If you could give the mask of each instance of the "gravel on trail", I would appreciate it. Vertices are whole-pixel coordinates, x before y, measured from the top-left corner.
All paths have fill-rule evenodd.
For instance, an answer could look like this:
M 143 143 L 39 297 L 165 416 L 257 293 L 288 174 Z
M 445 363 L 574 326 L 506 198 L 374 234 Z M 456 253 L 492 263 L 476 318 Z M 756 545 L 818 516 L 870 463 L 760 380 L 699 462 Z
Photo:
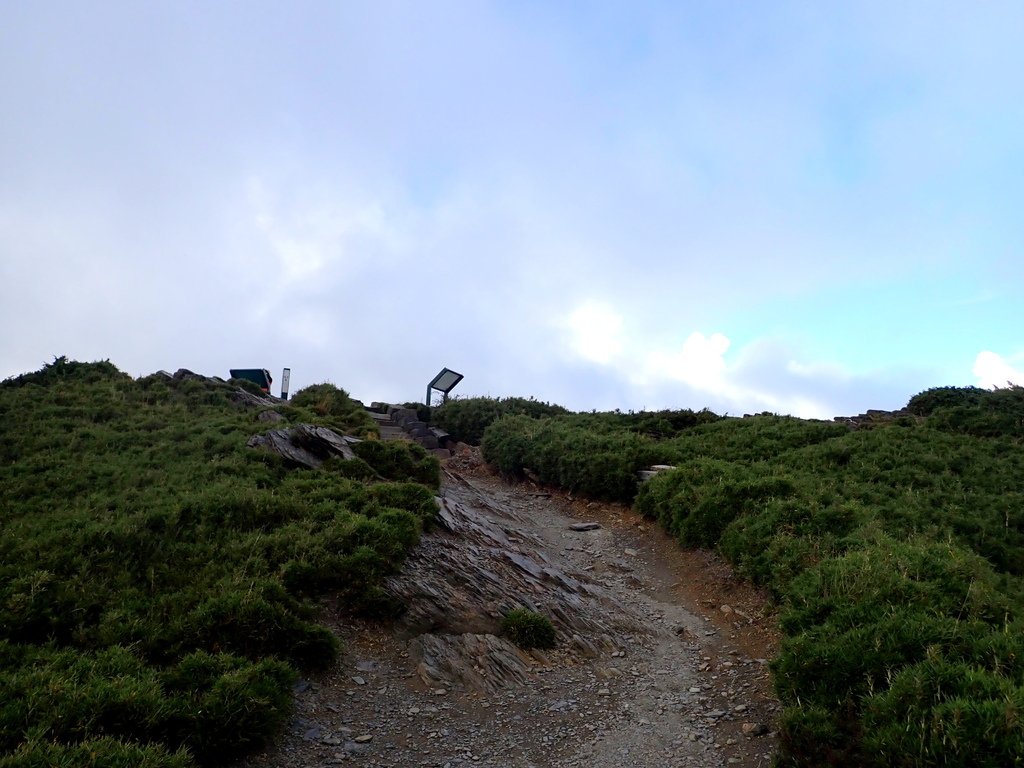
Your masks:
M 734 578 L 726 565 L 712 553 L 683 550 L 661 530 L 623 505 L 592 503 L 527 483 L 513 486 L 493 476 L 473 453 L 449 459 L 441 492 L 441 526 L 427 534 L 388 589 L 411 609 L 393 622 L 368 622 L 341 615 L 325 600 L 324 620 L 343 640 L 343 652 L 333 669 L 297 683 L 293 721 L 274 747 L 243 762 L 247 768 L 309 768 L 338 765 L 453 768 L 460 766 L 599 768 L 663 768 L 689 766 L 769 766 L 775 746 L 774 720 L 780 708 L 772 693 L 767 664 L 775 649 L 774 621 L 763 594 Z M 522 651 L 500 636 L 503 613 L 520 605 L 550 616 L 558 632 L 558 647 L 549 651 Z

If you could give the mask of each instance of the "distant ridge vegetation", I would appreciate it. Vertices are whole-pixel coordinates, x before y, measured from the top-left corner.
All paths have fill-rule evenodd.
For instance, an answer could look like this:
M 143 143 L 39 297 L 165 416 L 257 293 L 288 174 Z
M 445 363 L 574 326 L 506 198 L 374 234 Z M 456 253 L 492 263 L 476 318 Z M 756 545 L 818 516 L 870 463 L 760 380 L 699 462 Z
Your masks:
M 723 419 L 694 413 L 695 422 L 657 435 L 639 427 L 651 415 L 583 414 L 498 415 L 483 431 L 484 457 L 508 476 L 525 476 L 598 498 L 631 502 L 687 546 L 717 547 L 744 576 L 769 588 L 778 602 L 783 639 L 780 657 L 773 662 L 776 688 L 784 705 L 779 766 L 1014 766 L 1024 762 L 1024 387 L 994 390 L 946 387 L 921 392 L 907 403 L 908 415 L 854 431 L 844 425 L 768 415 Z M 635 470 L 657 463 L 677 465 L 638 488 Z
M 0 766 L 184 766 L 224 764 L 269 742 L 288 718 L 296 672 L 326 666 L 339 651 L 333 634 L 317 623 L 318 597 L 329 590 L 346 610 L 380 615 L 397 609 L 380 588 L 434 517 L 438 464 L 416 445 L 400 443 L 357 451 L 358 459 L 328 461 L 318 470 L 288 468 L 277 454 L 245 447 L 249 436 L 291 424 L 316 423 L 368 438 L 378 429 L 359 404 L 333 385 L 311 386 L 286 403 L 255 397 L 243 387 L 190 374 L 132 379 L 108 362 L 82 363 L 60 358 L 38 371 L 0 382 L 0 489 Z

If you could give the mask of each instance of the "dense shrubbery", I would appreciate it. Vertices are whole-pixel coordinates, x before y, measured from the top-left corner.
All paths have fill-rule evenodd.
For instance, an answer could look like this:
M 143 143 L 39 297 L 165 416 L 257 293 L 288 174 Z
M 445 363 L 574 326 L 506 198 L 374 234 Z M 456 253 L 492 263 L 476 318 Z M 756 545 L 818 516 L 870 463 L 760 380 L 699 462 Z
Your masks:
M 354 453 L 377 471 L 382 478 L 389 480 L 420 483 L 438 489 L 440 482 L 440 466 L 438 460 L 421 446 L 409 441 L 384 442 L 375 440 L 368 440 L 354 445 Z
M 379 435 L 379 428 L 376 423 L 367 413 L 361 403 L 350 398 L 347 392 L 328 383 L 307 386 L 294 394 L 286 406 L 278 409 L 295 422 L 306 421 L 324 425 L 347 434 L 359 436 Z
M 706 409 L 695 411 L 684 409 L 674 410 L 627 412 L 620 411 L 581 413 L 574 414 L 566 419 L 576 426 L 600 432 L 616 432 L 627 431 L 661 440 L 670 439 L 680 435 L 695 426 L 714 422 L 724 418 Z
M 40 371 L 0 383 L 0 480 L 5 504 L 0 510 L 0 765 L 213 765 L 266 743 L 288 716 L 295 670 L 323 667 L 336 656 L 335 636 L 316 622 L 316 596 L 330 590 L 354 611 L 389 612 L 396 609 L 380 590 L 381 579 L 394 572 L 436 512 L 437 461 L 415 448 L 362 442 L 357 461 L 327 463 L 323 469 L 287 471 L 276 455 L 245 448 L 247 437 L 263 428 L 252 410 L 232 404 L 229 384 L 153 376 L 134 381 L 108 363 L 84 364 L 58 359 Z M 323 384 L 278 410 L 296 421 L 362 424 L 345 393 Z M 403 482 L 365 482 L 383 477 Z
M 808 424 L 797 419 L 771 416 L 740 420 L 702 416 L 698 424 L 668 440 L 656 440 L 631 428 L 630 421 L 621 419 L 622 414 L 582 414 L 546 419 L 534 419 L 523 416 L 503 417 L 486 431 L 482 446 L 485 459 L 506 476 L 522 477 L 525 469 L 535 473 L 543 483 L 555 485 L 601 499 L 632 502 L 638 487 L 637 471 L 655 464 L 673 464 L 707 455 L 703 438 L 686 437 L 692 435 L 715 435 L 717 455 L 733 461 L 746 460 L 760 452 L 772 453 L 809 444 L 847 431 L 844 427 L 828 424 Z
M 991 394 L 985 389 L 973 387 L 937 387 L 926 390 L 912 397 L 905 408 L 912 413 L 919 416 L 930 416 L 941 408 L 969 407 L 981 404 Z
M 1013 386 L 985 393 L 983 398 L 976 400 L 972 398 L 963 404 L 937 408 L 932 412 L 929 423 L 936 428 L 946 431 L 962 433 L 980 437 L 1009 437 L 1024 438 L 1024 387 Z
M 992 392 L 971 388 L 930 390 L 911 399 L 910 410 L 924 418 L 853 432 L 838 425 L 765 415 L 696 425 L 667 440 L 649 440 L 599 414 L 590 426 L 567 419 L 506 418 L 493 423 L 484 440 L 485 456 L 510 475 L 529 468 L 547 482 L 605 498 L 629 498 L 627 473 L 638 464 L 658 462 L 679 465 L 642 486 L 635 503 L 686 545 L 716 546 L 749 578 L 770 588 L 779 602 L 783 643 L 773 671 L 783 704 L 781 765 L 1005 766 L 1019 764 L 1024 750 L 1024 615 L 1024 429 L 1024 389 L 1013 387 Z
M 562 417 L 564 421 L 575 427 L 595 432 L 630 432 L 656 439 L 667 439 L 678 435 L 695 426 L 716 421 L 722 418 L 708 410 L 666 410 L 655 412 L 613 412 L 571 413 L 563 407 L 531 399 L 513 397 L 507 398 L 476 397 L 472 398 L 454 398 L 442 406 L 433 409 L 427 414 L 432 423 L 444 429 L 456 439 L 473 444 L 480 444 L 488 426 L 504 416 L 523 416 L 535 419 Z
M 476 397 L 472 398 L 453 398 L 443 405 L 432 409 L 430 415 L 431 423 L 443 429 L 457 440 L 476 445 L 480 443 L 486 428 L 500 417 L 508 415 L 521 415 L 537 418 L 569 413 L 564 407 L 531 399 L 515 397 L 503 398 Z
M 508 477 L 522 477 L 524 468 L 534 472 L 542 483 L 555 485 L 600 499 L 630 501 L 637 491 L 637 470 L 651 464 L 660 455 L 651 439 L 631 432 L 596 432 L 559 419 L 534 419 L 524 416 L 506 416 L 493 424 L 485 433 L 483 444 L 483 457 Z

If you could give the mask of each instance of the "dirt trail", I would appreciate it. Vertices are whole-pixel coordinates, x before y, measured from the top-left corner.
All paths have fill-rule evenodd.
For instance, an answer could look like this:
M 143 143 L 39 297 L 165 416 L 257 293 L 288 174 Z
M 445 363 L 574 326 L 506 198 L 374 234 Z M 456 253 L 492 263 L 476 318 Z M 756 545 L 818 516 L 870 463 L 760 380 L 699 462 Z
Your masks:
M 299 683 L 294 721 L 278 747 L 247 762 L 252 768 L 291 768 L 348 764 L 371 766 L 435 766 L 570 767 L 768 766 L 774 746 L 773 720 L 777 712 L 765 662 L 774 652 L 773 619 L 763 614 L 764 596 L 732 578 L 728 570 L 713 554 L 681 551 L 670 538 L 623 506 L 589 503 L 527 485 L 507 485 L 473 462 L 451 461 L 442 492 L 442 530 L 430 533 L 388 588 L 415 608 L 393 624 L 332 622 L 346 647 L 337 666 L 323 676 Z M 502 614 L 520 604 L 551 615 L 560 636 L 555 651 L 524 653 L 497 635 Z M 571 523 L 599 522 L 599 530 L 574 531 Z

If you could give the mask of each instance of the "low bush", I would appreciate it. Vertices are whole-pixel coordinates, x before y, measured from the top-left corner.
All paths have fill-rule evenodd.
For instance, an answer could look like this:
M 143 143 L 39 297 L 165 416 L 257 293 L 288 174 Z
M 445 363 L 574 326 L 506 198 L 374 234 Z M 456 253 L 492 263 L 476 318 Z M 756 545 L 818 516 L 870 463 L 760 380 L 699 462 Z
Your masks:
M 989 391 L 973 386 L 968 387 L 937 387 L 926 390 L 911 397 L 907 404 L 906 409 L 917 416 L 930 416 L 939 409 L 980 405 L 986 398 Z
M 377 472 L 382 479 L 396 481 L 421 483 L 429 487 L 438 488 L 440 484 L 440 465 L 437 459 L 418 444 L 408 441 L 392 441 L 366 440 L 352 446 L 356 455 Z
M 454 439 L 475 445 L 480 443 L 488 426 L 503 416 L 519 415 L 537 418 L 569 413 L 567 409 L 560 406 L 520 397 L 498 398 L 483 397 L 465 398 L 455 397 L 442 405 L 431 410 L 429 421 L 450 434 Z
M 291 411 L 291 420 L 298 422 L 308 421 L 331 427 L 342 433 L 359 436 L 379 435 L 379 428 L 376 423 L 368 414 L 362 404 L 350 397 L 346 391 L 328 383 L 309 385 L 295 393 L 288 402 L 288 407 Z
M 634 497 L 638 484 L 637 471 L 657 461 L 662 456 L 651 439 L 629 431 L 598 433 L 558 419 L 534 419 L 524 416 L 505 416 L 490 426 L 485 433 L 482 448 L 484 458 L 507 477 L 522 478 L 526 469 L 534 472 L 542 483 L 558 486 L 599 499 L 628 502 Z
M 554 648 L 556 639 L 556 633 L 554 627 L 548 618 L 540 614 L 526 609 L 518 608 L 511 611 L 505 616 L 502 622 L 502 631 L 517 645 L 526 649 L 538 648 L 543 649 Z

